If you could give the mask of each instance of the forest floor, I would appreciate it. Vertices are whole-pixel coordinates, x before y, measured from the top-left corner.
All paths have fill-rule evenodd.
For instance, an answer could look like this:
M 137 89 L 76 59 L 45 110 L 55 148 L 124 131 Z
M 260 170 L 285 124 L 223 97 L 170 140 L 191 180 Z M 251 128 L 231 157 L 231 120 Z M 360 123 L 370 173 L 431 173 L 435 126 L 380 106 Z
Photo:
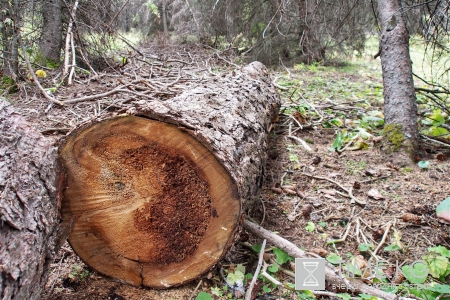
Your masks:
M 394 265 L 410 264 L 428 254 L 430 247 L 441 245 L 450 250 L 450 225 L 441 223 L 436 216 L 435 207 L 450 195 L 450 148 L 424 140 L 422 157 L 417 160 L 429 161 L 428 168 L 421 168 L 416 164 L 405 166 L 394 165 L 382 154 L 376 137 L 380 134 L 382 114 L 382 83 L 380 71 L 360 62 L 337 67 L 295 65 L 288 68 L 283 67 L 272 71 L 272 78 L 279 87 L 283 102 L 280 116 L 271 133 L 264 188 L 259 199 L 247 212 L 247 217 L 269 230 L 276 232 L 306 251 L 333 259 L 340 258 L 346 261 L 367 262 L 370 258 L 384 260 Z M 226 273 L 232 272 L 237 264 L 245 265 L 245 274 L 254 274 L 258 257 L 250 246 L 263 242 L 250 235 L 247 242 L 243 231 L 241 242 L 235 244 L 218 267 L 202 278 L 184 286 L 167 290 L 157 290 L 133 287 L 102 276 L 84 264 L 66 242 L 52 267 L 47 287 L 41 299 L 195 299 L 200 292 L 206 292 L 216 299 L 234 298 L 219 273 L 219 267 Z M 81 101 L 61 108 L 44 100 L 31 82 L 20 87 L 20 92 L 8 98 L 29 121 L 48 137 L 56 141 L 78 124 L 96 116 L 102 110 L 113 110 L 119 114 L 126 105 L 126 98 L 138 97 L 134 94 L 113 95 L 90 101 Z M 59 99 L 71 99 L 105 92 L 123 84 L 124 69 L 120 72 L 104 74 L 93 80 L 80 74 L 73 86 L 59 86 L 53 95 Z M 171 50 L 172 58 L 188 67 L 195 58 L 203 57 L 206 72 L 231 72 L 234 67 L 224 53 L 217 54 L 196 47 L 185 50 Z M 259 299 L 314 299 L 312 294 L 275 286 L 260 280 L 257 288 L 260 294 Z M 268 271 L 284 283 L 293 283 L 294 279 L 274 267 Z M 177 80 L 177 73 L 169 71 L 165 80 L 160 73 L 157 81 L 167 86 Z M 397 293 L 406 294 L 409 290 L 402 285 L 403 279 L 395 276 L 389 280 L 397 284 Z M 330 151 L 338 133 L 343 137 L 338 149 L 349 144 L 343 151 Z M 50 72 L 42 84 L 47 87 L 55 85 L 54 74 Z M 167 53 L 166 49 L 149 49 L 148 53 Z M 366 204 L 352 203 L 349 192 L 358 200 Z M 318 296 L 317 299 L 339 299 L 334 296 Z M 387 268 L 387 276 L 395 274 L 395 268 Z M 333 290 L 344 298 L 345 291 Z M 152 59 L 163 61 L 162 56 L 155 55 Z M 274 253 L 273 247 L 266 247 L 267 253 Z M 157 97 L 166 97 L 166 93 L 160 93 Z M 306 148 L 298 139 L 305 141 Z

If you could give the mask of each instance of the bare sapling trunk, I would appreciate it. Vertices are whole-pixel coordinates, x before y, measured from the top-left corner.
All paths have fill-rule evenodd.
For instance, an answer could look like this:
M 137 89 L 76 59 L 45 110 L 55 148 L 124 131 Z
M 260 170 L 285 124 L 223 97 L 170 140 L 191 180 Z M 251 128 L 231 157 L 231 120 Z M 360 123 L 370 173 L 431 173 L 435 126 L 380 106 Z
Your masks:
M 402 16 L 400 4 L 398 0 L 378 0 L 378 10 L 382 28 L 380 44 L 380 53 L 382 69 L 384 92 L 384 112 L 385 118 L 383 151 L 393 158 L 395 162 L 402 164 L 409 163 L 411 159 L 415 159 L 418 148 L 419 136 L 417 120 L 417 108 L 410 55 L 409 54 L 409 34 Z

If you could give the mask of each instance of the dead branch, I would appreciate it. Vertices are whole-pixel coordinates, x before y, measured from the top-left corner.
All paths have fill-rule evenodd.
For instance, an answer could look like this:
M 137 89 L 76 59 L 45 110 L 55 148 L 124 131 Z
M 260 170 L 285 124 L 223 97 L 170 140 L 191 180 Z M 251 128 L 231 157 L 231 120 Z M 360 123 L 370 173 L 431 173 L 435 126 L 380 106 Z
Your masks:
M 373 253 L 375 256 L 377 253 L 381 248 L 384 244 L 389 233 L 390 229 L 390 228 L 392 225 L 391 221 L 390 223 L 389 221 L 388 224 L 387 223 L 385 231 L 382 238 L 382 239 L 377 247 Z
M 52 102 L 62 106 L 63 104 L 62 102 L 52 97 L 44 90 L 35 74 L 28 57 L 28 53 L 26 51 L 22 40 L 20 34 L 18 34 L 18 41 L 22 49 L 25 60 L 29 71 L 31 76 L 32 76 L 34 82 L 38 88 L 41 92 L 41 93 L 44 97 Z
M 256 282 L 258 275 L 262 265 L 265 247 L 266 245 L 266 239 L 263 240 L 263 241 L 259 255 L 258 264 L 255 273 L 249 286 L 247 290 L 247 292 L 245 296 L 245 300 L 250 300 L 252 295 L 252 291 Z
M 302 175 L 317 179 L 321 180 L 325 180 L 330 182 L 336 185 L 348 194 L 348 195 L 352 200 L 353 201 L 361 205 L 366 205 L 367 203 L 356 198 L 352 193 L 352 188 L 348 189 L 348 190 L 345 188 L 339 183 L 333 180 L 328 178 L 311 175 L 303 172 L 300 172 Z
M 356 293 L 361 293 L 368 294 L 388 300 L 396 300 L 397 296 L 380 290 L 365 284 L 359 280 L 354 278 L 352 279 L 347 279 L 338 275 L 338 271 L 331 266 L 327 264 L 325 270 L 325 276 L 329 285 L 339 285 L 344 286 Z M 297 258 L 305 258 L 307 257 L 305 252 L 289 241 L 257 225 L 247 220 L 244 220 L 244 228 L 248 231 L 264 239 L 273 244 L 277 247 L 287 252 L 291 256 Z

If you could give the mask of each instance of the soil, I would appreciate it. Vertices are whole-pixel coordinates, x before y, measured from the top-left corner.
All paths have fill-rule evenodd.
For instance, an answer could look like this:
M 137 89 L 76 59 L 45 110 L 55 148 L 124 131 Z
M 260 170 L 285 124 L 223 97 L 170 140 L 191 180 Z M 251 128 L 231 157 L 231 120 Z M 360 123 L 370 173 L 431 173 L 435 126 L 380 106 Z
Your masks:
M 381 246 L 377 253 L 378 257 L 391 263 L 409 264 L 425 255 L 429 247 L 443 245 L 450 250 L 450 225 L 440 222 L 435 213 L 436 206 L 450 195 L 450 148 L 424 140 L 421 160 L 427 160 L 431 163 L 429 169 L 420 169 L 415 162 L 407 167 L 393 165 L 382 152 L 376 141 L 370 141 L 367 149 L 363 150 L 338 152 L 329 150 L 339 128 L 325 128 L 319 124 L 311 126 L 318 119 L 298 118 L 294 122 L 295 114 L 287 110 L 291 102 L 287 93 L 283 92 L 285 107 L 271 133 L 264 187 L 258 200 L 247 212 L 247 217 L 267 229 L 274 231 L 303 249 L 325 256 L 333 252 L 345 258 L 360 255 L 368 261 L 371 255 L 358 249 L 359 244 L 371 244 L 375 247 Z M 248 273 L 254 273 L 258 256 L 249 248 L 249 244 L 258 244 L 262 242 L 243 231 L 239 239 L 218 267 L 203 277 L 189 284 L 167 290 L 155 290 L 130 286 L 103 276 L 88 267 L 80 260 L 67 243 L 63 246 L 53 264 L 47 286 L 41 299 L 116 299 L 194 299 L 200 291 L 211 293 L 211 287 L 221 287 L 226 286 L 219 270 L 228 270 L 237 264 L 244 264 Z M 95 117 L 99 110 L 107 109 L 119 113 L 126 111 L 126 98 L 135 96 L 127 94 L 118 94 L 91 101 L 85 101 L 62 107 L 51 104 L 41 96 L 32 82 L 19 84 L 20 92 L 6 97 L 30 123 L 55 142 L 79 124 Z M 95 80 L 79 75 L 73 86 L 61 86 L 53 95 L 59 99 L 67 99 L 104 92 L 117 86 L 125 72 L 121 70 L 99 75 Z M 168 61 L 169 54 L 181 61 L 201 60 L 208 69 L 213 65 L 223 71 L 233 70 L 224 53 L 219 56 L 198 47 L 173 49 L 169 51 L 149 46 L 145 53 L 157 53 L 159 62 Z M 382 86 L 381 78 L 343 72 L 319 74 L 331 82 L 357 82 L 361 84 Z M 265 292 L 259 283 L 260 299 L 298 299 L 297 295 L 283 288 Z M 313 83 L 318 74 L 308 71 L 290 69 L 292 77 L 301 78 L 305 86 Z M 320 113 L 320 107 L 329 102 L 322 98 L 307 99 Z M 44 86 L 54 86 L 51 79 L 58 75 L 56 71 L 49 72 L 47 78 L 41 79 Z M 384 247 L 396 243 L 396 236 L 402 249 L 393 251 L 385 251 Z M 310 151 L 289 136 L 289 130 L 291 135 L 306 141 Z M 353 202 L 347 195 L 350 189 L 356 199 L 367 204 L 361 205 Z M 293 282 L 293 278 L 276 274 L 283 282 Z M 361 112 L 357 109 L 347 108 L 346 113 L 356 115 Z M 310 221 L 316 226 L 310 233 L 306 228 Z M 339 103 L 339 95 L 331 95 L 333 103 Z M 283 69 L 272 73 L 274 78 L 284 73 Z M 342 239 L 346 235 L 342 242 L 326 243 L 331 240 Z M 347 107 L 357 107 L 355 103 L 346 103 Z M 303 123 L 302 129 L 297 125 Z

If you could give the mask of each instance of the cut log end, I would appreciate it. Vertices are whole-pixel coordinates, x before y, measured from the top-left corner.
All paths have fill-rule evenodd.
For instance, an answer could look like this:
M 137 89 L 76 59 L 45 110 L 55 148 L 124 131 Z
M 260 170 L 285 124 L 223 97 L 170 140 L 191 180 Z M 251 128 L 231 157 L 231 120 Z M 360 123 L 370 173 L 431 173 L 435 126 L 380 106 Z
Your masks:
M 65 221 L 73 220 L 73 228 L 68 240 L 75 251 L 88 265 L 101 273 L 117 278 L 134 285 L 163 288 L 181 284 L 196 278 L 211 268 L 222 256 L 232 243 L 239 224 L 241 205 L 235 182 L 214 155 L 189 134 L 172 125 L 140 117 L 128 116 L 109 119 L 83 128 L 72 133 L 60 148 L 60 156 L 65 170 L 67 183 L 62 196 L 62 216 Z

